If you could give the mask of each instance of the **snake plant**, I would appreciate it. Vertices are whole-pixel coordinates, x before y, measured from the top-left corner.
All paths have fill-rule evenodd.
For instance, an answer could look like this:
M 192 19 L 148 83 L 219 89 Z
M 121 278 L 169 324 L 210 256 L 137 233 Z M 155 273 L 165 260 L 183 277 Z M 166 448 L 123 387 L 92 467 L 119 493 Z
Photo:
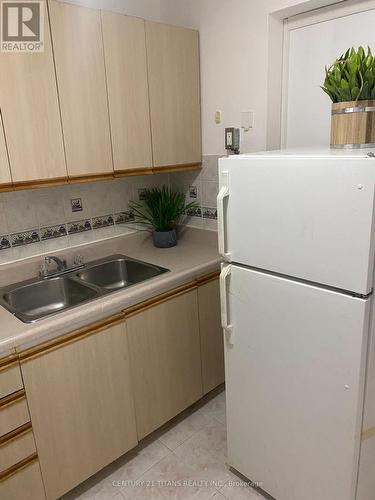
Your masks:
M 363 47 L 359 47 L 357 51 L 352 47 L 329 67 L 324 69 L 326 74 L 324 84 L 321 88 L 326 92 L 334 103 L 339 102 L 375 99 L 375 59 L 369 46 L 366 53 Z

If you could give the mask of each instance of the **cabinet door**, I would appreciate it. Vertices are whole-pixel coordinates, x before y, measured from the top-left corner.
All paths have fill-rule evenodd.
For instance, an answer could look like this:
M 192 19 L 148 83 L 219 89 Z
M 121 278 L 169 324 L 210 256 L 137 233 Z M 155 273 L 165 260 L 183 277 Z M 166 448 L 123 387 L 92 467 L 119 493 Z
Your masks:
M 197 31 L 153 22 L 146 22 L 146 36 L 148 63 L 151 119 L 154 165 L 156 170 L 161 167 L 174 167 L 183 165 L 200 164 L 201 160 L 200 90 L 199 75 L 199 40 Z
M 202 362 L 202 372 L 203 392 L 205 394 L 224 382 L 224 350 L 223 333 L 221 325 L 220 304 L 219 279 L 214 280 L 202 285 L 198 289 L 199 317 L 201 346 Z
M 126 171 L 124 173 L 134 169 L 152 168 L 151 139 L 147 74 L 146 50 L 145 37 L 145 20 L 105 11 L 101 11 L 102 20 L 109 107 L 114 163 L 114 168 L 116 172 Z
M 202 395 L 200 349 L 197 298 L 197 291 L 195 289 L 186 293 L 141 311 L 127 319 L 127 325 L 135 402 L 138 437 L 142 438 L 169 420 L 199 399 Z
M 57 179 L 63 181 L 66 177 L 66 168 L 56 84 L 47 11 L 45 8 L 44 23 L 44 51 L 39 53 L 1 53 L 0 60 L 0 105 L 9 155 L 10 165 L 14 184 L 33 181 Z
M 127 341 L 125 325 L 120 324 L 54 350 L 22 362 L 22 370 L 39 458 L 48 499 L 57 498 L 126 452 L 137 444 L 134 409 L 130 379 Z
M 0 443 L 0 478 L 2 474 L 6 474 L 7 469 L 11 468 L 23 461 L 36 454 L 36 450 L 34 438 L 30 424 L 14 430 L 14 433 L 5 437 Z
M 22 390 L 1 400 L 0 413 L 0 437 L 1 437 L 30 422 L 30 416 L 25 396 Z
M 53 46 L 56 66 L 58 90 L 60 101 L 66 152 L 68 173 L 69 177 L 92 176 L 103 176 L 113 173 L 112 158 L 106 88 L 104 58 L 101 27 L 100 11 L 51 0 L 49 3 Z
M 12 183 L 7 152 L 5 139 L 4 132 L 1 119 L 1 113 L 0 115 L 0 190 L 2 190 L 11 187 Z
M 33 500 L 41 500 L 45 499 L 45 494 L 41 476 L 39 464 L 37 460 L 36 460 L 5 479 L 0 481 L 0 498 L 3 500 L 18 500 L 22 499 Z

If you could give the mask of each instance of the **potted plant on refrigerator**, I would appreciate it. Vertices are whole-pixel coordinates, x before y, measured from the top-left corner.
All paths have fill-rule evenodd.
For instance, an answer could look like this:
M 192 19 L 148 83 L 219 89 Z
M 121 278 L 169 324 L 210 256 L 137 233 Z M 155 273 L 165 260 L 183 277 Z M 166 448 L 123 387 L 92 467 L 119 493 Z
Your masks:
M 197 206 L 197 202 L 185 203 L 185 195 L 179 191 L 174 191 L 166 186 L 143 190 L 143 200 L 138 202 L 130 201 L 129 206 L 133 216 L 133 222 L 141 224 L 145 226 L 152 231 L 154 245 L 159 248 L 168 248 L 177 245 L 177 235 L 176 228 L 183 215 L 189 211 L 194 210 Z
M 326 76 L 322 89 L 328 94 L 332 101 L 331 120 L 331 146 L 338 148 L 375 147 L 375 60 L 370 48 L 365 52 L 362 46 L 357 49 L 351 48 L 328 68 L 325 68 Z

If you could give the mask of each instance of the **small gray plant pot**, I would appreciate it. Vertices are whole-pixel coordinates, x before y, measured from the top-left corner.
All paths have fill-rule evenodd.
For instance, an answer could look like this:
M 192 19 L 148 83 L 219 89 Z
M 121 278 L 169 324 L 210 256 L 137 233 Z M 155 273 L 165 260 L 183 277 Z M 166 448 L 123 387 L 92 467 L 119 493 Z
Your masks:
M 173 230 L 167 231 L 154 231 L 153 234 L 153 238 L 154 246 L 160 248 L 169 248 L 177 245 L 177 236 L 176 231 L 174 228 Z

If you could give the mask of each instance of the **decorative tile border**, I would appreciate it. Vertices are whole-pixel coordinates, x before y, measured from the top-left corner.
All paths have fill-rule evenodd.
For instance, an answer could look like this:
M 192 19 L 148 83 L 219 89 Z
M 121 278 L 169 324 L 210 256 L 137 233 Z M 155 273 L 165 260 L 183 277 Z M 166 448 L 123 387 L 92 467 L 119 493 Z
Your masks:
M 182 224 L 191 225 L 204 228 L 216 228 L 217 224 L 217 214 L 216 201 L 214 197 L 214 188 L 218 193 L 218 160 L 223 155 L 203 155 L 203 161 L 202 168 L 199 175 L 192 173 L 179 174 L 175 173 L 170 174 L 170 183 L 178 189 L 185 193 L 186 204 L 192 201 L 198 202 L 199 209 L 192 209 L 185 212 L 186 217 L 182 220 Z
M 197 217 L 201 218 L 202 216 L 202 211 L 200 206 L 197 206 L 199 207 L 188 209 L 185 214 L 191 217 Z
M 40 229 L 40 236 L 42 241 L 67 236 L 67 232 L 66 225 L 64 224 L 61 224 L 57 225 L 44 227 Z
M 130 211 L 118 212 L 114 214 L 109 214 L 67 223 L 63 223 L 50 226 L 41 227 L 40 230 L 36 228 L 31 230 L 16 233 L 9 235 L 0 235 L 0 251 L 34 243 L 42 242 L 57 238 L 65 237 L 71 235 L 112 226 L 116 225 L 125 224 L 134 221 L 134 214 Z
M 67 226 L 68 228 L 68 235 L 80 233 L 92 230 L 92 226 L 91 221 L 90 219 L 85 219 L 83 220 L 70 222 Z
M 95 229 L 99 229 L 104 227 L 113 226 L 114 224 L 114 218 L 112 214 L 108 214 L 110 215 L 100 216 L 92 218 L 92 228 Z
M 0 237 L 0 250 L 3 250 L 11 248 L 10 238 L 9 235 L 3 235 L 1 236 Z
M 16 233 L 10 235 L 11 246 L 14 247 L 40 242 L 40 238 L 38 229 L 34 229 L 28 231 Z
M 123 211 L 125 212 L 121 212 L 115 213 L 115 224 L 117 225 L 126 223 L 134 221 L 134 214 L 130 211 Z
M 202 207 L 203 217 L 204 219 L 208 219 L 217 220 L 217 210 L 216 208 L 208 207 Z

